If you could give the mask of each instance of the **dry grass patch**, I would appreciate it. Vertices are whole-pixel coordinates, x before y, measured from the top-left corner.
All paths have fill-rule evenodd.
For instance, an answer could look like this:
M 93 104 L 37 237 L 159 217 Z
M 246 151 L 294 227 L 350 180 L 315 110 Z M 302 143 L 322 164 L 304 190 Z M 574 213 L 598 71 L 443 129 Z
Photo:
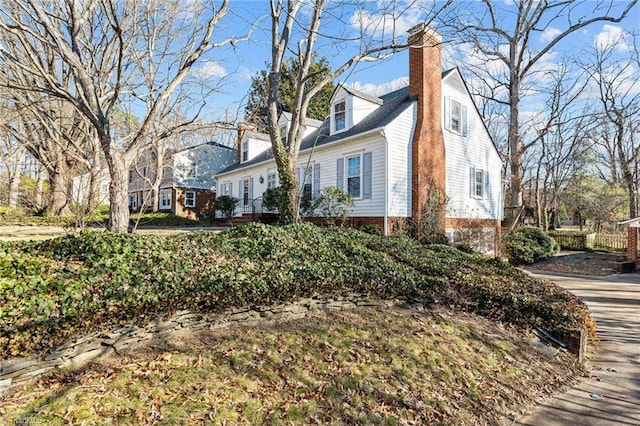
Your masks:
M 580 370 L 571 355 L 562 352 L 553 360 L 536 353 L 528 343 L 529 336 L 477 316 L 440 309 L 428 313 L 406 308 L 362 308 L 348 311 L 326 313 L 272 327 L 248 328 L 206 332 L 190 336 L 178 336 L 93 365 L 83 370 L 42 379 L 33 387 L 4 396 L 0 401 L 0 416 L 7 425 L 28 419 L 30 425 L 105 424 L 123 425 L 262 424 L 455 424 L 468 425 L 507 423 L 519 415 L 534 401 L 564 383 Z

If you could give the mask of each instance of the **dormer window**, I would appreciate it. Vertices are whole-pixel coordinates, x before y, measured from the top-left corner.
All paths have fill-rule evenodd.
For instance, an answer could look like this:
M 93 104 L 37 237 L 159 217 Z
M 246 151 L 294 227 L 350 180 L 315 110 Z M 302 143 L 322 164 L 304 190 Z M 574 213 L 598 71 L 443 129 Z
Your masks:
M 339 102 L 334 105 L 334 123 L 335 131 L 340 131 L 346 129 L 346 103 L 344 100 Z
M 242 142 L 242 162 L 246 162 L 248 159 L 248 141 L 246 140 Z
M 287 136 L 287 126 L 281 126 L 280 129 L 280 136 L 282 141 L 285 142 L 286 142 Z

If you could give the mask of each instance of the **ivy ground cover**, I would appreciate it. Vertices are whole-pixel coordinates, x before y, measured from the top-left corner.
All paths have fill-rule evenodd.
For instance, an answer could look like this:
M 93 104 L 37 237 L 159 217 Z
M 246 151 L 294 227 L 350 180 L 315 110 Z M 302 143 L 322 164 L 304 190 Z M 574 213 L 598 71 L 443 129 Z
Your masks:
M 267 305 L 318 294 L 339 295 L 353 291 L 367 293 L 376 298 L 413 297 L 430 299 L 525 328 L 540 326 L 545 328 L 582 327 L 594 332 L 595 328 L 584 304 L 569 293 L 550 283 L 532 278 L 502 261 L 467 254 L 446 246 L 423 246 L 407 238 L 383 238 L 344 228 L 319 228 L 307 223 L 281 227 L 251 224 L 221 233 L 198 232 L 168 237 L 95 233 L 88 232 L 45 241 L 3 243 L 0 249 L 0 358 L 41 354 L 79 334 L 123 323 L 144 323 L 154 317 L 181 309 L 220 311 L 235 307 Z

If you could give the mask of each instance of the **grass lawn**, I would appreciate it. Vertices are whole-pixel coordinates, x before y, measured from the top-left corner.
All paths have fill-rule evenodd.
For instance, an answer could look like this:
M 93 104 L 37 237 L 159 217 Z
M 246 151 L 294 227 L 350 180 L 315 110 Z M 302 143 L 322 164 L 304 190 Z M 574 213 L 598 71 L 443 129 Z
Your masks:
M 28 420 L 30 425 L 106 424 L 122 425 L 331 424 L 453 424 L 470 425 L 507 423 L 520 415 L 532 402 L 560 384 L 578 370 L 573 357 L 565 353 L 552 360 L 535 352 L 528 343 L 530 336 L 477 316 L 443 309 L 427 312 L 398 307 L 385 309 L 369 308 L 327 313 L 273 327 L 203 332 L 197 335 L 177 336 L 92 365 L 82 371 L 54 376 L 41 380 L 34 387 L 0 398 L 0 416 L 6 424 Z

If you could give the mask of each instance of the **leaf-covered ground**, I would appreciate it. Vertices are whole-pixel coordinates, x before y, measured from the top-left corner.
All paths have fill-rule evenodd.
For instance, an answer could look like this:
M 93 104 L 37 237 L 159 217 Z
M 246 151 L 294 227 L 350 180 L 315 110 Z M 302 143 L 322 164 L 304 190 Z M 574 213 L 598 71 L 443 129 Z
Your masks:
M 463 425 L 508 424 L 534 401 L 575 375 L 578 370 L 571 355 L 561 352 L 553 361 L 535 352 L 529 344 L 530 336 L 474 315 L 444 309 L 422 312 L 406 308 L 360 308 L 355 310 L 327 313 L 273 327 L 204 332 L 197 335 L 175 337 L 90 366 L 81 371 L 46 378 L 29 388 L 0 398 L 0 414 L 3 424 L 58 425 L 102 424 L 124 425 L 329 424 L 458 424 Z
M 604 276 L 616 273 L 616 262 L 620 257 L 624 258 L 624 254 L 589 252 L 563 252 L 543 261 L 533 264 L 526 268 L 537 271 L 545 271 L 582 275 L 599 276 Z

